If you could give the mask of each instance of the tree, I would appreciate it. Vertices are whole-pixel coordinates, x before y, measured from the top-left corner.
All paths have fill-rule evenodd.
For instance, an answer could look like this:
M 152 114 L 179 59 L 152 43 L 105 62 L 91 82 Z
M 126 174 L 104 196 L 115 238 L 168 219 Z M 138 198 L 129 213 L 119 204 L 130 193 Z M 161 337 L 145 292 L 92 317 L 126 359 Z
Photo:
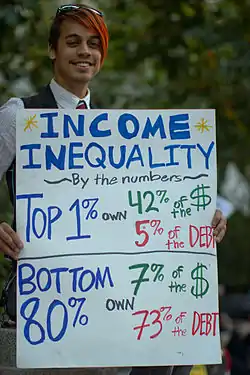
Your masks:
M 50 20 L 51 12 L 52 7 L 56 9 L 55 1 L 34 1 L 30 0 L 20 1 L 5 1 L 1 2 L 0 13 L 0 19 L 2 36 L 0 42 L 0 102 L 3 103 L 11 96 L 23 96 L 31 93 L 48 81 L 51 76 L 51 71 L 50 62 L 47 56 L 48 25 Z M 0 186 L 0 221 L 12 222 L 13 210 L 9 200 L 5 179 L 2 179 Z M 0 291 L 1 289 L 1 279 L 6 276 L 7 264 L 0 253 Z
M 191 0 L 187 1 L 141 0 L 134 2 L 127 0 L 99 0 L 98 5 L 105 12 L 109 27 L 111 38 L 109 56 L 107 63 L 99 78 L 94 84 L 95 91 L 106 108 L 216 108 L 217 121 L 218 172 L 219 186 L 223 178 L 226 165 L 233 160 L 244 174 L 249 167 L 250 159 L 249 147 L 250 131 L 248 124 L 250 84 L 249 69 L 250 64 L 249 43 L 250 34 L 247 18 L 250 8 L 249 2 L 245 0 L 238 2 L 231 0 Z M 238 213 L 230 219 L 228 232 L 223 244 L 219 246 L 219 265 L 220 281 L 228 283 L 249 283 L 250 257 L 249 241 L 247 237 L 250 219 Z

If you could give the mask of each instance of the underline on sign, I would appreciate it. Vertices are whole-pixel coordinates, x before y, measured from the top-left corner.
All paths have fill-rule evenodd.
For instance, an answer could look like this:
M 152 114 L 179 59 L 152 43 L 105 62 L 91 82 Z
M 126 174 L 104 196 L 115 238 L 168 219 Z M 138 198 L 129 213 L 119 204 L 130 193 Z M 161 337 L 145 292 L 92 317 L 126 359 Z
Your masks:
M 69 257 L 86 256 L 95 256 L 116 255 L 144 255 L 156 253 L 160 253 L 185 254 L 202 255 L 206 255 L 216 257 L 216 254 L 209 252 L 203 252 L 185 251 L 181 251 L 173 250 L 175 251 L 167 250 L 153 250 L 151 251 L 142 252 L 144 251 L 136 252 L 112 252 L 90 253 L 74 253 L 64 254 L 50 255 L 35 257 L 23 257 L 19 258 L 19 261 L 24 260 L 37 260 L 55 258 Z

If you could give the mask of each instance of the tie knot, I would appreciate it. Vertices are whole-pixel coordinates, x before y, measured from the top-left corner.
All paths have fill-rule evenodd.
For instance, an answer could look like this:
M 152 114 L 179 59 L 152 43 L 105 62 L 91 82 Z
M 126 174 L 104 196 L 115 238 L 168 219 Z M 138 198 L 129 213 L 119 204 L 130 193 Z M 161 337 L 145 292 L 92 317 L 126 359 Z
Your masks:
M 78 102 L 76 109 L 87 109 L 87 105 L 86 105 L 85 101 L 82 100 Z

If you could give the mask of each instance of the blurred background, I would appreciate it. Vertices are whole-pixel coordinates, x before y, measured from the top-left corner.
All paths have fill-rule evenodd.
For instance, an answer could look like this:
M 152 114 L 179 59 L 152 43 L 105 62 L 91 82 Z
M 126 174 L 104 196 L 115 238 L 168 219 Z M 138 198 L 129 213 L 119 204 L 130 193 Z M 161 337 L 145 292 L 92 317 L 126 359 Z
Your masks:
M 248 235 L 250 231 L 250 0 L 99 0 L 91 1 L 85 0 L 85 4 L 96 7 L 104 11 L 110 34 L 110 43 L 109 54 L 102 71 L 92 84 L 91 88 L 96 106 L 103 108 L 215 108 L 217 120 L 218 178 L 218 204 L 228 216 L 228 232 L 223 242 L 218 248 L 222 341 L 225 352 L 225 366 L 223 370 L 235 374 L 250 374 L 250 239 Z M 51 63 L 47 56 L 48 31 L 52 17 L 57 7 L 65 2 L 53 0 L 27 0 L 19 1 L 1 0 L 0 15 L 0 105 L 12 96 L 23 96 L 33 93 L 52 78 Z M 11 222 L 12 208 L 9 202 L 4 178 L 0 187 L 0 221 Z M 7 276 L 8 266 L 0 257 L 0 285 Z M 215 372 L 216 368 L 212 368 L 208 371 Z

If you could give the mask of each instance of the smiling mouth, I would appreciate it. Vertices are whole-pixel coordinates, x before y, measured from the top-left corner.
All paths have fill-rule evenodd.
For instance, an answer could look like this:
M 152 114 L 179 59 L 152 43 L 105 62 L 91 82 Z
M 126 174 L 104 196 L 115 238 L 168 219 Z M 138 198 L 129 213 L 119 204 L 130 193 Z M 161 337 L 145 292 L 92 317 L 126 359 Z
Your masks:
M 78 62 L 74 63 L 71 63 L 74 65 L 80 68 L 87 68 L 92 66 L 93 65 L 89 62 Z

